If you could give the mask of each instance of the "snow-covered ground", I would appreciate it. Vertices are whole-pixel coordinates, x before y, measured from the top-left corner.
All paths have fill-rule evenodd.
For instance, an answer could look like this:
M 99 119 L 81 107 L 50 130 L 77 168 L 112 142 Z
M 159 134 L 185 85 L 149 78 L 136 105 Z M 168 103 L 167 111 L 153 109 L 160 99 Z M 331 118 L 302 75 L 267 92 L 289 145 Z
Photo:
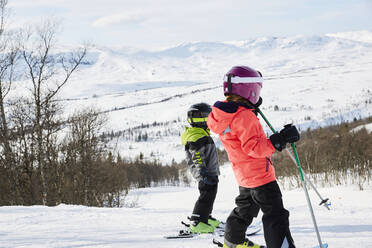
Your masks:
M 195 201 L 198 195 L 198 190 L 193 187 L 166 187 L 139 189 L 131 192 L 127 200 L 139 204 L 134 208 L 98 208 L 79 206 L 62 205 L 55 207 L 32 206 L 0 207 L 0 248 L 71 248 L 75 247 L 96 248 L 126 247 L 137 248 L 149 247 L 154 248 L 200 248 L 215 247 L 212 243 L 212 235 L 206 235 L 195 239 L 177 240 L 165 240 L 163 235 L 175 233 L 183 226 L 179 222 L 185 219 L 191 212 Z M 318 206 L 319 199 L 313 191 L 309 190 L 322 240 L 328 243 L 330 247 L 353 247 L 368 248 L 372 247 L 372 191 L 371 187 L 361 192 L 355 185 L 350 187 L 317 188 L 323 198 L 329 197 L 332 203 L 330 211 L 322 206 Z M 310 215 L 302 189 L 283 191 L 284 204 L 290 212 L 290 221 L 292 233 L 298 248 L 309 248 L 318 244 Z M 222 220 L 226 218 L 234 206 L 234 198 L 238 192 L 231 168 L 228 164 L 222 167 L 222 174 L 214 209 L 214 215 Z M 259 243 L 264 244 L 263 232 L 250 238 Z
M 123 136 L 112 142 L 112 148 L 125 156 L 138 156 L 141 151 L 148 158 L 154 158 L 164 163 L 174 160 L 179 161 L 185 157 L 179 137 L 185 123 L 187 108 L 193 103 L 203 101 L 212 104 L 223 97 L 221 84 L 223 76 L 233 65 L 249 65 L 261 71 L 265 79 L 262 95 L 264 102 L 261 108 L 276 129 L 291 121 L 302 129 L 372 116 L 372 31 L 330 34 L 321 36 L 268 37 L 252 40 L 217 43 L 190 43 L 156 52 L 95 47 L 88 55 L 91 64 L 83 66 L 60 94 L 68 114 L 85 107 L 93 107 L 107 112 L 107 131 L 120 131 L 146 124 L 140 131 L 149 133 L 148 140 L 139 142 Z M 180 248 L 213 247 L 210 235 L 190 240 L 164 240 L 163 235 L 175 232 L 181 227 L 180 221 L 190 214 L 198 193 L 196 187 L 160 187 L 132 190 L 127 198 L 127 204 L 139 205 L 133 208 L 98 208 L 62 205 L 55 207 L 31 206 L 0 207 L 0 247 L 69 247 L 122 247 L 141 248 L 145 247 L 160 248 L 175 247 Z M 319 200 L 314 192 L 310 191 L 322 239 L 332 247 L 372 247 L 372 189 L 368 185 L 363 192 L 356 186 L 351 185 L 347 187 L 318 188 L 319 192 L 332 200 L 332 211 L 318 205 Z M 285 205 L 291 213 L 290 220 L 294 239 L 299 248 L 313 247 L 317 242 L 303 190 L 285 190 L 283 194 Z M 234 198 L 238 191 L 230 169 L 228 164 L 223 169 L 215 206 L 214 216 L 224 220 L 234 206 Z M 23 82 L 19 82 L 16 94 L 26 93 Z M 252 237 L 255 242 L 263 243 L 263 234 Z M 150 126 L 155 122 L 164 124 Z
M 365 128 L 369 134 L 370 133 L 372 132 L 372 123 L 369 123 L 371 124 L 361 125 L 351 130 L 353 132 L 357 132 L 362 129 Z

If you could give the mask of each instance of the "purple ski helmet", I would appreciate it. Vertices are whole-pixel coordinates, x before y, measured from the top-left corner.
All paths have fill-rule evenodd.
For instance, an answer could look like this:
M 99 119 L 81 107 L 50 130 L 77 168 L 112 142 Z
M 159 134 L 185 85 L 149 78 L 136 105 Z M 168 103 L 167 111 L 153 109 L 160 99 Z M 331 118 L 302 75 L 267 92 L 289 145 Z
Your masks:
M 247 66 L 233 66 L 227 73 L 224 78 L 223 86 L 225 95 L 231 94 L 235 94 L 240 96 L 248 100 L 253 104 L 257 103 L 259 99 L 263 81 L 262 75 L 260 72 L 253 69 Z

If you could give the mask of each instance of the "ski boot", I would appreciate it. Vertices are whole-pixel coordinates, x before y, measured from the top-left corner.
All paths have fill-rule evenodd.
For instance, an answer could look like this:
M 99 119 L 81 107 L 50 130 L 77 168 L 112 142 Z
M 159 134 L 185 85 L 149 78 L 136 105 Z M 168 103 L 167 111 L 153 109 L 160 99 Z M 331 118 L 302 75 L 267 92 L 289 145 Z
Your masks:
M 190 224 L 190 232 L 193 233 L 213 233 L 215 228 L 214 227 L 210 225 L 200 221 L 200 222 L 195 221 Z
M 245 239 L 244 242 L 243 242 L 239 244 L 234 244 L 230 242 L 225 239 L 223 248 L 266 248 L 266 246 L 262 246 L 254 243 L 248 239 Z
M 208 224 L 214 227 L 215 228 L 219 228 L 221 223 L 222 222 L 218 220 L 210 215 L 208 219 Z

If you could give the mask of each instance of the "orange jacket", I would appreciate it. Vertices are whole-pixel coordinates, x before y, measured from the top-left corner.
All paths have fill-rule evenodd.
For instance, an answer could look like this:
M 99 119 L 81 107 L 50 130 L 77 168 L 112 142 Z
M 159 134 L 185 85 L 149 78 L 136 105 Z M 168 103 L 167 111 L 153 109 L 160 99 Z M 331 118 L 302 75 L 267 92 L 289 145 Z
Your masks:
M 231 102 L 216 102 L 212 108 L 212 111 L 209 116 L 207 124 L 211 131 L 218 134 L 227 153 L 230 161 L 237 181 L 239 185 L 248 188 L 252 188 L 260 186 L 276 180 L 275 171 L 270 157 L 275 151 L 275 149 L 265 134 L 259 121 L 252 108 L 241 103 Z

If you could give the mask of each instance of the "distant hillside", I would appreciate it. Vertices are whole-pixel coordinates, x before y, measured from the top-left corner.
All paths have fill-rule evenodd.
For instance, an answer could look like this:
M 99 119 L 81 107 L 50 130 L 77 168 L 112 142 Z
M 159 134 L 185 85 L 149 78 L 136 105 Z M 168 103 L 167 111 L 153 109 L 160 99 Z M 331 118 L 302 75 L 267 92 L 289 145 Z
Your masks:
M 129 48 L 115 49 L 100 47 L 92 47 L 88 55 L 88 61 L 64 88 L 60 97 L 63 101 L 68 114 L 82 108 L 93 107 L 107 114 L 107 133 L 116 133 L 111 143 L 113 150 L 125 156 L 135 158 L 141 153 L 145 158 L 168 163 L 173 160 L 181 161 L 184 155 L 179 136 L 186 124 L 185 112 L 190 104 L 202 101 L 212 104 L 223 97 L 221 85 L 224 73 L 234 65 L 248 65 L 261 71 L 265 80 L 262 92 L 263 101 L 262 109 L 275 127 L 279 128 L 287 123 L 294 123 L 303 129 L 310 127 L 324 126 L 347 120 L 351 120 L 371 116 L 372 102 L 372 31 L 361 31 L 313 36 L 273 37 L 265 37 L 240 41 L 187 43 L 157 51 L 146 51 Z M 18 94 L 22 94 L 23 86 L 21 80 Z M 58 52 L 64 52 L 63 48 Z

